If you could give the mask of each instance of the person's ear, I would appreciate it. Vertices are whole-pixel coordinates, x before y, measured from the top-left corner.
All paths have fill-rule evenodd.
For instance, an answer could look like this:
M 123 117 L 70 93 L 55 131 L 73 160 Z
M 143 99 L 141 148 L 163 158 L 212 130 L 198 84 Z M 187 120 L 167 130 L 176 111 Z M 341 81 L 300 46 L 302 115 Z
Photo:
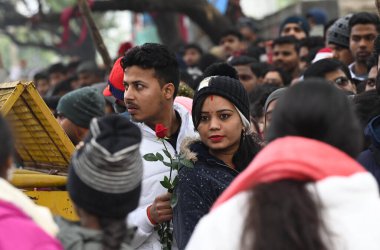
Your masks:
M 164 98 L 168 100 L 172 99 L 174 95 L 175 89 L 175 87 L 173 83 L 168 83 L 164 85 L 162 89 Z

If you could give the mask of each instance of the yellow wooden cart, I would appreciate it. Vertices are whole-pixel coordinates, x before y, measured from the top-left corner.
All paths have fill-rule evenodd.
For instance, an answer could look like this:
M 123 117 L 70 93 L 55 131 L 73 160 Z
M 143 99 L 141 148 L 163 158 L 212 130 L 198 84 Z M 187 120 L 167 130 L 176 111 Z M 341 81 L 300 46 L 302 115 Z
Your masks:
M 74 151 L 74 146 L 58 123 L 49 109 L 37 91 L 32 82 L 12 82 L 8 83 L 0 83 L 0 111 L 10 123 L 15 137 L 16 157 L 16 161 L 18 165 L 22 166 L 22 169 L 17 169 L 11 182 L 17 187 L 21 189 L 33 200 L 38 204 L 49 207 L 53 213 L 73 220 L 77 219 L 70 200 L 67 193 L 64 188 L 67 180 L 67 171 L 71 155 Z

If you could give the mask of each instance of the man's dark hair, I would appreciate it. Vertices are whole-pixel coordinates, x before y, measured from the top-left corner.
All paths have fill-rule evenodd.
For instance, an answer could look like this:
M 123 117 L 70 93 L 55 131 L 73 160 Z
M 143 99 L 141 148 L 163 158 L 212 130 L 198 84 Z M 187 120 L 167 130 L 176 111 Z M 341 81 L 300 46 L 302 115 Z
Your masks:
M 248 56 L 243 55 L 241 56 L 233 57 L 228 63 L 232 66 L 249 65 L 255 62 L 257 62 L 257 60 L 253 58 Z
M 309 67 L 304 73 L 304 77 L 305 79 L 310 78 L 324 78 L 324 77 L 327 73 L 332 72 L 338 70 L 342 70 L 345 74 L 347 78 L 351 80 L 352 78 L 349 70 L 348 67 L 341 62 L 335 59 L 327 58 L 328 59 L 323 59 L 316 62 L 309 66 Z
M 350 18 L 349 23 L 349 29 L 351 34 L 352 27 L 359 24 L 371 24 L 375 25 L 377 32 L 379 32 L 380 34 L 380 20 L 378 16 L 376 14 L 367 12 L 360 12 L 355 14 Z
M 47 74 L 47 72 L 43 71 L 39 71 L 41 72 L 36 73 L 33 78 L 35 85 L 37 81 L 40 80 L 48 80 L 49 78 Z
M 293 36 L 281 36 L 283 37 L 279 37 L 274 40 L 272 46 L 273 48 L 277 45 L 293 44 L 295 49 L 298 55 L 300 47 L 299 46 L 299 40 L 298 40 Z
M 167 47 L 163 45 L 154 43 L 146 43 L 141 46 L 137 46 L 129 50 L 128 51 L 121 61 L 121 65 L 124 71 L 128 67 L 137 66 L 144 69 L 154 69 L 154 73 L 160 84 L 162 86 L 168 83 L 173 83 L 175 89 L 173 99 L 177 94 L 179 83 L 180 76 L 178 63 L 175 55 L 173 52 L 169 51 Z
M 207 53 L 202 56 L 199 63 L 199 67 L 202 72 L 203 72 L 211 65 L 215 63 L 219 63 L 224 61 L 214 55 L 209 53 Z
M 67 69 L 65 65 L 61 63 L 57 63 L 52 65 L 48 68 L 48 73 L 49 75 L 55 73 L 60 73 L 65 74 L 67 73 Z
M 263 62 L 255 62 L 250 65 L 251 70 L 255 75 L 257 78 L 264 77 L 266 73 L 267 73 L 271 66 L 267 63 Z
M 231 30 L 228 30 L 222 33 L 221 37 L 220 37 L 219 41 L 223 38 L 230 35 L 238 38 L 239 41 L 242 41 L 243 40 L 243 36 L 242 35 L 239 31 L 233 29 L 229 29 Z
M 9 125 L 8 124 L 2 115 L 0 114 L 0 164 L 0 168 L 6 167 L 5 166 L 5 165 L 10 156 L 12 156 L 14 149 L 14 143 Z
M 258 26 L 253 18 L 246 17 L 242 17 L 238 19 L 237 23 L 237 27 L 239 28 L 248 27 L 252 32 L 257 33 L 259 32 L 259 30 Z
M 247 49 L 245 53 L 245 55 L 253 58 L 257 60 L 258 61 L 260 61 L 260 58 L 261 56 L 266 54 L 265 48 L 256 46 L 257 45 L 251 44 L 250 44 Z
M 183 52 L 187 52 L 185 51 L 189 49 L 194 49 L 198 51 L 200 55 L 203 55 L 203 51 L 201 47 L 198 45 L 194 43 L 189 43 L 191 44 L 186 44 L 183 49 Z
M 256 120 L 263 116 L 264 114 L 264 109 L 265 103 L 269 95 L 273 92 L 279 88 L 279 86 L 274 84 L 261 84 L 263 85 L 259 85 L 252 90 L 249 94 L 250 106 L 250 113 L 252 117 Z
M 280 76 L 283 82 L 284 86 L 287 86 L 291 84 L 292 78 L 290 74 L 279 67 L 272 66 L 270 67 L 269 67 L 266 73 L 271 72 L 277 72 Z
M 306 47 L 310 50 L 317 47 L 325 47 L 325 40 L 320 36 L 309 36 L 311 37 L 307 37 L 299 41 L 300 47 Z

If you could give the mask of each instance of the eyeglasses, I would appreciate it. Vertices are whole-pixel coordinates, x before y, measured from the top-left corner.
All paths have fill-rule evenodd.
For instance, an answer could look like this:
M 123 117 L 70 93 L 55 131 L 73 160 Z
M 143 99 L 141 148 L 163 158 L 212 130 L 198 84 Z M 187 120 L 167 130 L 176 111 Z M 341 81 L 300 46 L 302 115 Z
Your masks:
M 346 77 L 342 77 L 344 76 L 340 77 L 339 77 L 333 80 L 332 79 L 332 83 L 342 87 L 347 86 L 350 82 L 350 80 Z

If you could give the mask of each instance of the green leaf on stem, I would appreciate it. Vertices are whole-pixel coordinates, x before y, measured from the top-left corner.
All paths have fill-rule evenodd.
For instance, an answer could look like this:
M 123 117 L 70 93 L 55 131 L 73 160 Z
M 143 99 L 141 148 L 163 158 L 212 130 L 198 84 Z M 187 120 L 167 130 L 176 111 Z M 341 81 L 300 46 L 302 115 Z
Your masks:
M 171 188 L 171 186 L 170 182 L 166 181 L 160 181 L 160 183 L 164 188 L 169 189 Z
M 164 176 L 164 181 L 170 183 L 169 178 L 166 176 Z
M 172 167 L 172 164 L 167 162 L 163 162 L 164 165 L 170 168 Z
M 142 157 L 147 161 L 158 161 L 157 157 L 152 153 L 147 153 L 149 154 L 146 154 Z
M 172 162 L 172 166 L 171 166 L 173 169 L 178 171 L 179 165 L 179 160 L 178 159 L 174 159 Z
M 172 158 L 170 153 L 165 149 L 163 149 L 164 154 L 169 158 Z
M 164 160 L 163 156 L 159 153 L 156 153 L 155 157 L 156 155 L 156 157 L 159 161 L 163 161 Z
M 182 165 L 186 166 L 184 167 L 193 168 L 194 166 L 194 165 L 192 161 L 185 159 L 181 159 L 180 161 Z
M 173 181 L 172 184 L 173 188 L 175 188 L 178 182 L 178 176 L 176 176 Z

